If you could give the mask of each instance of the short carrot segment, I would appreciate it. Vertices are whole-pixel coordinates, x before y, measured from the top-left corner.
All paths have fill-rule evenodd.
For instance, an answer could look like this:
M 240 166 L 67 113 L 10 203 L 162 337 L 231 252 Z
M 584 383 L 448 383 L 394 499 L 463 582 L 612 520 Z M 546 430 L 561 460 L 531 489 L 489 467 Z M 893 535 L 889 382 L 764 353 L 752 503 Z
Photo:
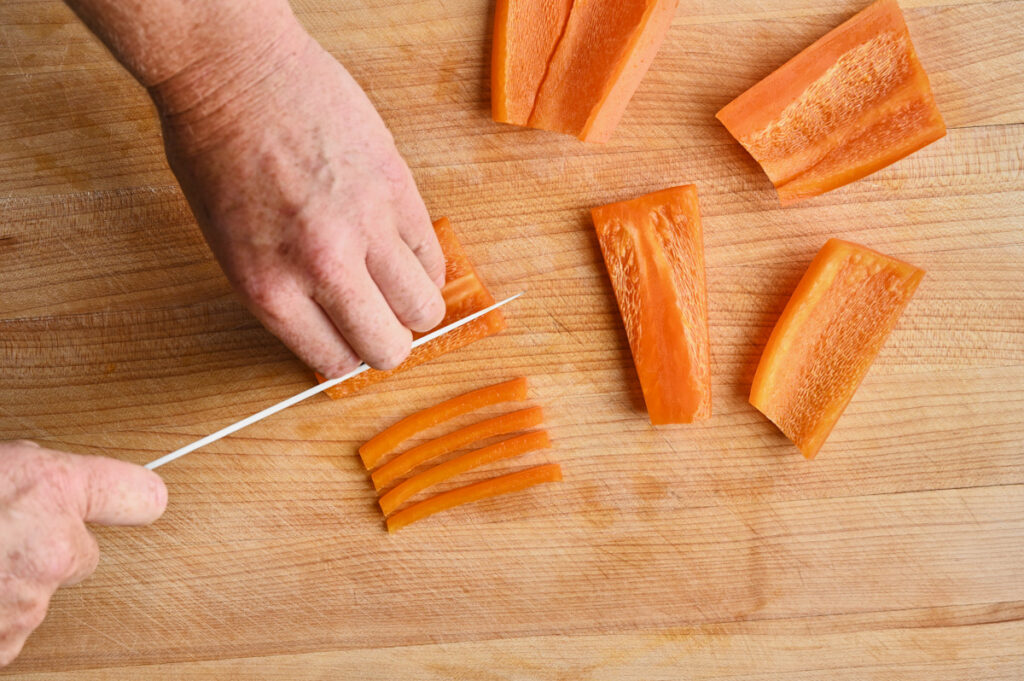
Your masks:
M 807 459 L 815 456 L 836 424 L 924 276 L 923 270 L 860 245 L 831 238 L 816 256 L 794 292 L 773 331 L 763 352 L 751 387 L 750 403 L 777 425 L 797 446 Z
M 388 532 L 393 533 L 406 526 L 436 513 L 469 503 L 523 490 L 536 485 L 548 482 L 557 482 L 562 480 L 561 467 L 557 464 L 545 464 L 514 473 L 497 477 L 440 494 L 417 503 L 390 516 L 387 520 Z
M 491 437 L 507 434 L 539 425 L 543 422 L 543 411 L 541 407 L 532 407 L 481 421 L 412 448 L 403 453 L 376 469 L 371 476 L 375 489 L 379 491 L 400 477 L 423 463 L 455 451 L 460 448 Z
M 499 460 L 511 458 L 536 450 L 550 447 L 551 442 L 547 432 L 542 430 L 531 432 L 470 452 L 431 468 L 400 483 L 379 499 L 379 504 L 384 514 L 389 515 L 393 512 L 405 501 L 421 491 L 468 471 Z
M 528 386 L 526 378 L 517 378 L 512 380 L 478 389 L 455 397 L 406 417 L 378 434 L 359 448 L 359 454 L 367 469 L 373 469 L 381 458 L 396 449 L 401 443 L 420 432 L 456 417 L 484 407 L 505 402 L 518 402 L 526 399 Z

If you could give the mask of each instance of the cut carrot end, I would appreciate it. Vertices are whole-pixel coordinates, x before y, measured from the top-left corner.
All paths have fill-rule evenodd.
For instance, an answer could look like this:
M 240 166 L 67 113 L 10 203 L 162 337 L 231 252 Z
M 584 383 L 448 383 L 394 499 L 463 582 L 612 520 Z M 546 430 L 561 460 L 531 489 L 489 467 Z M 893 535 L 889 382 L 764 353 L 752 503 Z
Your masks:
M 772 421 L 800 450 L 807 459 L 814 458 L 836 424 L 924 276 L 923 270 L 860 245 L 832 238 L 826 243 L 808 268 L 775 326 L 761 357 L 751 388 L 750 403 Z
M 373 469 L 383 457 L 396 449 L 401 443 L 420 432 L 444 422 L 487 406 L 507 402 L 522 401 L 526 399 L 528 386 L 526 378 L 518 378 L 486 387 L 457 396 L 404 418 L 372 438 L 359 448 L 359 454 L 367 469 Z
M 393 488 L 379 499 L 379 504 L 384 514 L 389 515 L 397 509 L 403 502 L 422 491 L 456 476 L 460 474 L 499 460 L 512 458 L 533 451 L 550 447 L 551 443 L 548 433 L 542 430 L 530 432 L 465 454 L 427 470 L 404 481 Z
M 561 467 L 557 464 L 547 464 L 510 474 L 497 477 L 437 495 L 395 513 L 386 520 L 389 533 L 393 533 L 406 526 L 436 513 L 469 503 L 523 490 L 536 485 L 548 482 L 557 482 L 562 480 Z
M 488 438 L 511 433 L 540 425 L 543 421 L 543 411 L 541 407 L 532 407 L 481 421 L 412 448 L 377 468 L 371 476 L 375 489 L 379 491 L 416 467 L 428 461 L 455 451 L 460 448 Z

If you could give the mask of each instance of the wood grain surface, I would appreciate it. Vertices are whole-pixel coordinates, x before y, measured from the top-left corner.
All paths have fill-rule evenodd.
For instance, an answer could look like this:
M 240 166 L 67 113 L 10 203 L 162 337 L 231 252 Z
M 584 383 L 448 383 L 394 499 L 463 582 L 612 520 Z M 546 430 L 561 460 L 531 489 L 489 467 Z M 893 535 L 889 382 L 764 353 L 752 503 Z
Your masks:
M 865 4 L 867 0 L 685 0 L 660 53 L 609 145 L 587 146 L 570 137 L 494 124 L 490 119 L 488 81 L 491 9 L 488 0 L 294 0 L 303 23 L 365 86 L 394 132 L 434 216 L 448 215 L 495 296 L 527 292 L 508 312 L 510 330 L 337 403 L 319 398 L 160 469 L 172 494 L 167 514 L 149 529 L 97 529 L 104 558 L 92 579 L 55 595 L 49 617 L 5 676 L 26 679 L 385 679 L 1024 679 L 1024 23 L 1024 1 L 903 0 L 908 25 L 950 130 L 946 138 L 864 181 L 782 210 L 765 175 L 712 117 L 722 105 Z M 309 386 L 311 375 L 237 303 L 204 245 L 164 160 L 154 113 L 144 93 L 57 0 L 3 0 L 0 17 L 0 438 L 30 437 L 51 446 L 145 462 Z M 809 462 L 746 401 L 753 370 L 777 316 L 813 255 L 830 235 L 857 241 L 923 267 L 927 277 L 817 461 Z M 690 181 L 698 185 L 706 233 L 715 416 L 703 425 L 651 428 L 587 210 L 593 206 Z M 398 417 L 471 388 L 518 375 L 530 377 L 533 402 L 544 406 L 555 448 L 520 462 L 561 461 L 566 482 L 447 513 L 388 537 L 354 448 Z

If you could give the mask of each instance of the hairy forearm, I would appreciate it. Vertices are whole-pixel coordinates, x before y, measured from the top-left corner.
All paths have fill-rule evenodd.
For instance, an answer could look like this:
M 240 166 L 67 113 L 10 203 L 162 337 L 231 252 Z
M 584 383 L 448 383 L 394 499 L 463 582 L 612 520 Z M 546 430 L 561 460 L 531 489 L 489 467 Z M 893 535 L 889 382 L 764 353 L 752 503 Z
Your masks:
M 273 66 L 270 59 L 261 59 L 261 54 L 271 52 L 301 32 L 286 0 L 65 0 L 139 82 L 148 88 L 164 115 L 173 115 L 199 107 L 213 110 L 220 107 L 220 97 L 235 96 L 222 93 L 228 85 L 263 78 Z

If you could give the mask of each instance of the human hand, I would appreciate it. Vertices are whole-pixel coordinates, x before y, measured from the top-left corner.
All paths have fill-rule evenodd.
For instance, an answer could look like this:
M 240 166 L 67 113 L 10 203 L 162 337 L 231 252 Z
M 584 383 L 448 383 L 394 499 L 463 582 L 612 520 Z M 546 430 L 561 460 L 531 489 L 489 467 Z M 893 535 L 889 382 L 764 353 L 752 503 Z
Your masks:
M 353 369 L 361 359 L 377 369 L 389 369 L 400 363 L 410 351 L 411 332 L 432 330 L 444 317 L 444 260 L 425 207 L 408 167 L 395 148 L 391 135 L 363 91 L 345 69 L 296 24 L 263 45 L 247 45 L 217 63 L 224 67 L 193 67 L 150 89 L 161 112 L 168 158 L 206 238 L 229 279 L 251 311 L 307 364 L 331 378 Z
M 109 525 L 138 525 L 151 523 L 163 513 L 167 500 L 167 491 L 160 477 L 146 469 L 121 461 L 100 457 L 80 456 L 44 449 L 32 442 L 0 442 L 0 667 L 7 665 L 19 654 L 27 638 L 43 621 L 52 595 L 57 588 L 77 583 L 93 572 L 99 560 L 97 541 L 84 525 L 88 522 Z

